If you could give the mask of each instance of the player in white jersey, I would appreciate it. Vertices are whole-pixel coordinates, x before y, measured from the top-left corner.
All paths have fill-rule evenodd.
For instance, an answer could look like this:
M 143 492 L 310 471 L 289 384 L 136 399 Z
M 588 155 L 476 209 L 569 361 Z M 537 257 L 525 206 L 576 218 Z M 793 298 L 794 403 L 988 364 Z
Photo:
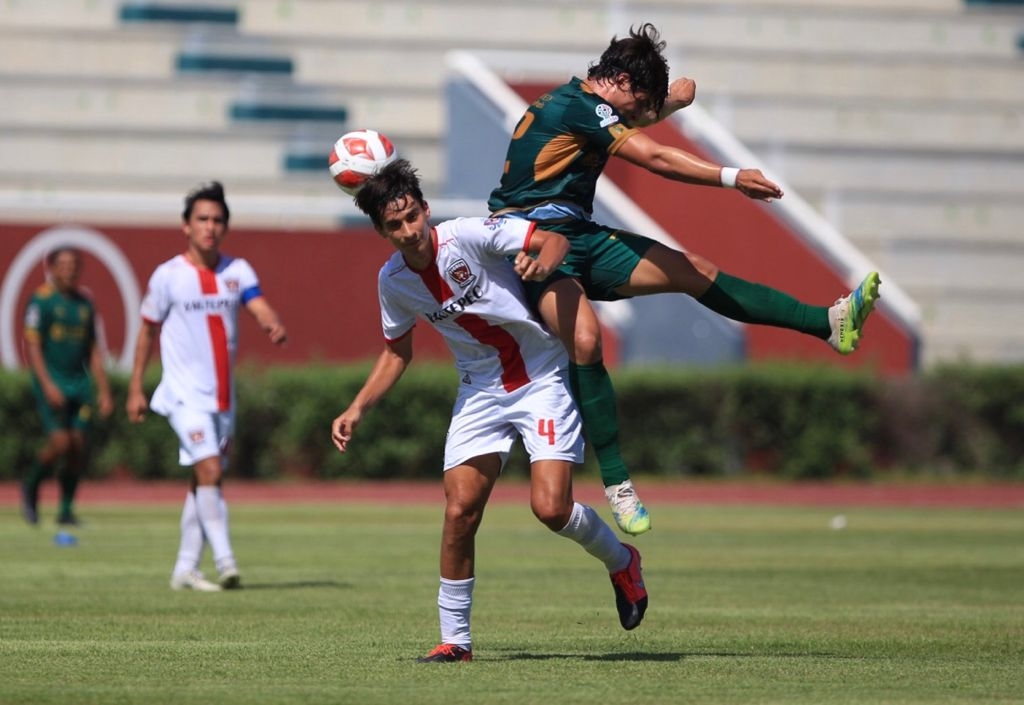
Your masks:
M 141 308 L 142 324 L 137 341 L 126 407 L 131 422 L 142 422 L 148 408 L 166 417 L 180 440 L 179 463 L 193 470 L 190 490 L 187 494 L 181 520 L 181 541 L 170 584 L 172 588 L 211 591 L 238 588 L 242 584 L 229 537 L 227 507 L 220 489 L 234 427 L 234 385 L 232 375 L 237 342 L 238 312 L 243 305 L 254 317 L 273 343 L 282 344 L 286 339 L 285 329 L 262 293 L 255 271 L 246 261 L 219 252 L 228 228 L 229 212 L 221 184 L 210 181 L 186 195 L 182 229 L 186 239 L 186 251 L 157 267 L 152 275 Z M 143 389 L 143 375 L 156 338 L 160 339 L 162 377 L 149 405 Z M 219 577 L 217 582 L 209 581 L 198 571 L 206 541 L 210 544 Z
M 441 545 L 439 606 L 441 643 L 420 662 L 471 661 L 470 614 L 474 584 L 475 537 L 488 498 L 516 437 L 521 437 L 531 460 L 531 508 L 539 520 L 553 531 L 576 542 L 606 565 L 611 577 L 620 622 L 626 630 L 639 626 L 648 604 L 637 549 L 622 543 L 593 509 L 572 500 L 572 464 L 582 461 L 583 447 L 580 418 L 567 386 L 568 359 L 562 345 L 531 315 L 519 280 L 543 280 L 562 260 L 569 248 L 566 239 L 518 218 L 461 218 L 431 227 L 429 207 L 423 197 L 416 173 L 405 159 L 396 161 L 368 180 L 356 196 L 356 203 L 397 251 L 380 270 L 378 282 L 385 347 L 355 400 L 332 423 L 332 441 L 345 453 L 362 418 L 400 378 L 413 356 L 412 333 L 417 317 L 428 321 L 442 334 L 454 356 L 461 380 L 445 447 L 444 482 L 446 506 Z

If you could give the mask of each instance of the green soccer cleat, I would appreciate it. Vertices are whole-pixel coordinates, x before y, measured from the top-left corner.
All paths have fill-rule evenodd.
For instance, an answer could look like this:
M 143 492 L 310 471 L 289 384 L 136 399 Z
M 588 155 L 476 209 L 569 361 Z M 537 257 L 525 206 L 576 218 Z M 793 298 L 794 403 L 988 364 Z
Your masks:
M 605 487 L 605 493 L 611 509 L 615 522 L 623 532 L 632 535 L 638 535 L 650 530 L 651 524 L 649 513 L 641 502 L 631 481 L 627 479 L 619 484 Z
M 863 326 L 879 297 L 878 289 L 880 284 L 878 272 L 870 272 L 855 290 L 848 295 L 837 300 L 833 306 L 829 308 L 828 317 L 832 333 L 827 341 L 840 354 L 846 355 L 855 351 L 859 344 Z

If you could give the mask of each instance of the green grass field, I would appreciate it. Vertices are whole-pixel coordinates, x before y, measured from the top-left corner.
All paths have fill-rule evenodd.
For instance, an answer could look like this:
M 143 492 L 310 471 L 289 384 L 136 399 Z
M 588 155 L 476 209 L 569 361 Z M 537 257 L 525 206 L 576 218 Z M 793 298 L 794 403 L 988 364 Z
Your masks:
M 158 703 L 274 704 L 299 703 L 587 704 L 724 703 L 1024 703 L 1024 514 L 1016 510 L 846 509 L 847 529 L 829 529 L 834 509 L 688 506 L 657 506 L 654 531 L 634 541 L 642 551 L 651 604 L 642 627 L 627 634 L 617 624 L 610 584 L 600 565 L 569 541 L 550 534 L 520 505 L 491 506 L 478 539 L 473 664 L 416 664 L 439 639 L 435 606 L 440 507 L 347 505 L 233 506 L 230 520 L 246 589 L 220 594 L 173 593 L 166 584 L 177 545 L 177 506 L 86 506 L 78 547 L 55 547 L 53 524 L 29 529 L 10 507 L 0 512 L 0 704 Z

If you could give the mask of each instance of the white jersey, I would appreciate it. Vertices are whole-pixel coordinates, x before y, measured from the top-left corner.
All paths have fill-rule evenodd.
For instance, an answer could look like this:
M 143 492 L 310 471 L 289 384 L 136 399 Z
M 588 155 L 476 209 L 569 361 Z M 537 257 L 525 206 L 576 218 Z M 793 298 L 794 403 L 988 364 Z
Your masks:
M 142 317 L 147 322 L 161 324 L 160 345 L 162 377 L 150 403 L 154 411 L 167 416 L 176 406 L 207 412 L 229 411 L 233 408 L 234 388 L 232 372 L 238 337 L 238 312 L 241 305 L 261 295 L 257 275 L 247 261 L 222 254 L 214 270 L 197 267 L 182 254 L 157 267 L 150 279 L 141 308 Z
M 413 270 L 397 251 L 381 269 L 378 282 L 383 331 L 386 340 L 394 341 L 409 333 L 418 317 L 428 321 L 441 333 L 454 356 L 462 383 L 478 389 L 514 391 L 533 380 L 567 367 L 568 360 L 561 342 L 534 318 L 525 299 L 521 281 L 507 257 L 525 249 L 535 227 L 532 222 L 521 219 L 499 218 L 460 218 L 437 225 L 434 259 L 424 271 Z

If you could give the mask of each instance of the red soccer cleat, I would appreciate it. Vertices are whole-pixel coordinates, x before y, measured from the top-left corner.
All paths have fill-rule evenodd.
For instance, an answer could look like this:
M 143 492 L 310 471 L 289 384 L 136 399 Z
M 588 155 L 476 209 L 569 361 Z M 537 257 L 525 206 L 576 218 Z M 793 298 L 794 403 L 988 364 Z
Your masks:
M 472 660 L 472 651 L 457 645 L 453 644 L 442 643 L 433 649 L 427 656 L 418 658 L 416 662 L 427 663 L 467 662 Z
M 643 580 L 641 570 L 641 556 L 636 548 L 628 544 L 622 544 L 630 551 L 631 558 L 630 562 L 625 569 L 610 575 L 616 598 L 616 605 L 622 627 L 627 630 L 631 630 L 637 627 L 643 619 L 648 603 L 648 596 Z

